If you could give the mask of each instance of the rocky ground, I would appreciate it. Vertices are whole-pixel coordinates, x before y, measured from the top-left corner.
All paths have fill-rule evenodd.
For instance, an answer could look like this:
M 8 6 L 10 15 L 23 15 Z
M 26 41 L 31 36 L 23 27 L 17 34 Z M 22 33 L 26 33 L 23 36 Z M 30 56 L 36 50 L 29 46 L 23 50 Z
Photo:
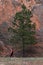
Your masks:
M 0 65 L 43 65 L 43 59 L 42 58 L 38 59 L 40 58 L 0 58 Z

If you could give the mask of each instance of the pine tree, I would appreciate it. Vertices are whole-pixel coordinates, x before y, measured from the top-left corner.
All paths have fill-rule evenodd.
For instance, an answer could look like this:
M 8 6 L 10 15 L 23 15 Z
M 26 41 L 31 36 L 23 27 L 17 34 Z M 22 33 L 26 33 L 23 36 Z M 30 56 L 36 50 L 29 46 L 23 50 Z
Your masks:
M 21 11 L 16 13 L 14 17 L 14 21 L 12 22 L 13 24 L 13 28 L 8 28 L 12 30 L 14 34 L 13 35 L 13 36 L 11 40 L 15 45 L 16 41 L 18 45 L 19 42 L 22 42 L 23 48 L 23 57 L 25 53 L 25 44 L 30 45 L 32 45 L 36 43 L 35 32 L 36 32 L 35 27 L 35 23 L 34 23 L 29 19 L 33 16 L 32 15 L 31 11 L 27 9 L 24 5 L 23 3 L 22 8 L 22 10 Z M 16 27 L 16 28 L 15 29 L 15 27 Z

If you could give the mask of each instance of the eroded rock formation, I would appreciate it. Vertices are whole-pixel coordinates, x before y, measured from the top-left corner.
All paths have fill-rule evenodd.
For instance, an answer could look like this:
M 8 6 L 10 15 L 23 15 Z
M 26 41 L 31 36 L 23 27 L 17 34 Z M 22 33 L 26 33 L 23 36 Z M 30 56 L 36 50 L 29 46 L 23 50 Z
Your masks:
M 3 35 L 6 34 L 8 37 L 8 33 L 5 33 L 5 31 L 8 31 L 6 30 L 7 28 L 8 24 L 7 27 L 5 24 L 4 27 L 5 25 L 4 30 L 2 25 L 2 27 L 1 26 L 1 25 L 3 22 L 7 22 L 9 24 L 11 20 L 12 22 L 12 19 L 16 12 L 21 10 L 21 5 L 24 3 L 25 4 L 27 8 L 31 10 L 33 14 L 33 17 L 30 19 L 37 24 L 36 25 L 37 34 L 39 37 L 40 42 L 43 42 L 43 0 L 0 0 L 0 27 L 1 29 L 2 28 L 2 32 L 4 33 L 2 33 Z M 3 48 L 0 50 L 4 49 L 5 50 L 2 52 L 0 52 L 2 55 L 2 56 L 6 56 L 6 54 L 9 55 L 9 52 L 11 52 L 12 48 L 10 46 L 9 49 L 11 50 L 8 50 L 8 47 L 7 45 L 5 48 L 4 43 L 6 42 L 2 43 L 3 41 L 1 37 L 0 39 L 0 46 L 4 46 L 2 47 L 4 48 L 0 47 Z M 4 38 L 7 38 L 5 36 L 4 36 Z M 8 53 L 6 53 L 7 51 L 8 51 Z M 2 42 L 1 43 L 1 41 L 2 41 Z M 42 45 L 41 44 L 41 46 L 42 46 Z M 4 55 L 3 53 L 4 52 Z M 0 31 L 1 31 L 1 30 L 0 30 Z M 4 40 L 5 40 L 5 39 L 4 39 Z

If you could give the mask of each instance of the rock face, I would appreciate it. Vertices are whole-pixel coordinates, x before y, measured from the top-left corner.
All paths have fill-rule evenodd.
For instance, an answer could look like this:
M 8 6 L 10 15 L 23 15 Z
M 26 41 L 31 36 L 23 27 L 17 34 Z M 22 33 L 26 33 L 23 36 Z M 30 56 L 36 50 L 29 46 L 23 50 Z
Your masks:
M 4 44 L 1 40 L 0 42 L 0 56 L 3 57 L 9 56 L 9 58 L 12 52 L 12 47 Z
M 17 9 L 16 9 L 17 8 L 17 2 L 15 0 L 0 0 L 0 23 L 2 23 L 4 21 L 8 22 L 15 13 Z M 19 4 L 19 3 L 18 3 Z M 19 5 L 18 6 L 19 6 Z M 19 7 L 18 8 L 19 8 Z
M 28 9 L 32 10 L 34 13 L 33 14 L 35 14 L 37 17 L 36 19 L 39 19 L 39 16 L 41 15 L 41 12 L 40 15 L 39 14 L 35 14 L 37 9 L 37 13 L 38 13 L 38 10 L 40 12 L 39 8 L 42 8 L 43 6 L 39 5 L 42 4 L 42 0 L 30 0 L 28 1 L 28 0 L 0 0 L 0 25 L 2 22 L 5 22 L 5 21 L 9 23 L 9 21 L 11 21 L 12 20 L 12 18 L 16 12 L 21 10 L 21 4 L 24 3 Z M 38 20 L 38 22 L 40 21 Z M 38 8 L 38 7 L 40 7 Z M 41 1 L 41 2 L 40 1 Z M 39 3 L 40 2 L 40 3 Z M 42 9 L 41 10 L 42 10 Z M 35 12 L 34 11 L 35 11 Z M 41 18 L 40 19 L 41 19 Z M 35 22 L 36 22 L 36 21 Z
M 7 29 L 9 25 L 12 20 L 13 20 L 13 16 L 14 16 L 16 12 L 21 10 L 21 5 L 24 3 L 25 4 L 27 8 L 31 10 L 33 14 L 33 18 L 32 16 L 31 20 L 36 23 L 36 29 L 37 33 L 36 31 L 38 38 L 40 44 L 42 42 L 43 44 L 43 0 L 0 0 L 0 33 L 1 31 L 0 36 L 0 41 L 2 41 L 4 43 L 2 44 L 7 43 L 7 40 L 9 36 L 8 34 L 8 30 L 7 32 L 8 29 Z M 5 24 L 5 22 L 6 22 L 6 23 Z

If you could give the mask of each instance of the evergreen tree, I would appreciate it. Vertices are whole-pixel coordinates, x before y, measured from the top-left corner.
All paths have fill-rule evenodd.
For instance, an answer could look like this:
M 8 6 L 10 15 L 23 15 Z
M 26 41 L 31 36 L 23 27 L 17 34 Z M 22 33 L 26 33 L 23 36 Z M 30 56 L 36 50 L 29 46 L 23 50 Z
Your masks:
M 16 13 L 14 17 L 14 21 L 11 23 L 13 23 L 13 27 L 8 29 L 12 29 L 10 30 L 13 31 L 14 35 L 13 33 L 13 36 L 11 40 L 14 44 L 17 43 L 17 44 L 21 42 L 22 42 L 23 48 L 23 57 L 25 53 L 25 44 L 32 45 L 36 43 L 35 34 L 35 30 L 36 32 L 35 27 L 35 23 L 34 23 L 29 19 L 33 16 L 32 15 L 31 11 L 27 9 L 24 5 L 23 3 L 22 8 L 22 10 L 21 11 Z M 15 29 L 15 27 L 16 27 L 16 28 Z

